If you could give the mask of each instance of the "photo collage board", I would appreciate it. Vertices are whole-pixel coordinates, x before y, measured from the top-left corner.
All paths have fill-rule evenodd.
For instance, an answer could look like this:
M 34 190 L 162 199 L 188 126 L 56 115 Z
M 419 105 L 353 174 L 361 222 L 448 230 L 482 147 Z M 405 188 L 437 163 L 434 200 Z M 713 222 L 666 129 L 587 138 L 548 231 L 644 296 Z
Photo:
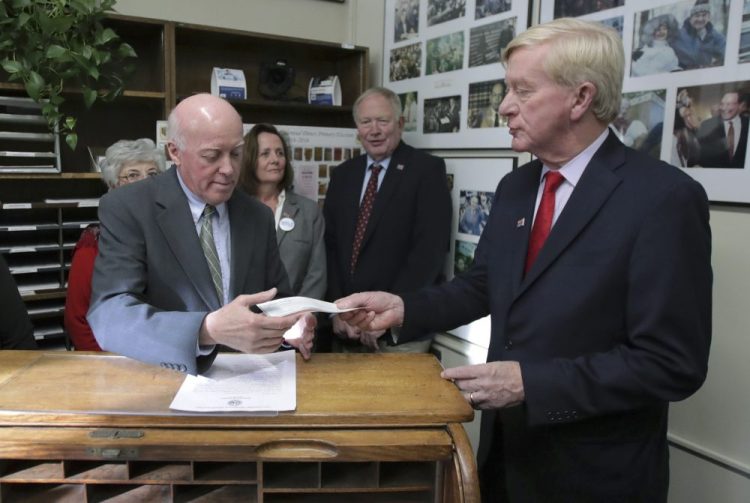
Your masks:
M 401 97 L 405 123 L 404 140 L 417 148 L 509 148 L 511 139 L 504 120 L 495 112 L 505 93 L 504 70 L 500 58 L 502 50 L 513 37 L 528 26 L 528 2 L 519 0 L 386 0 L 384 46 L 383 83 Z
M 620 114 L 611 126 L 625 144 L 683 169 L 702 184 L 712 202 L 750 203 L 750 169 L 747 158 L 748 122 L 750 115 L 750 0 L 540 0 L 540 20 L 544 22 L 559 17 L 569 16 L 601 22 L 618 30 L 622 36 L 625 52 L 626 65 Z
M 680 167 L 703 185 L 711 202 L 750 204 L 750 170 L 747 152 L 750 105 L 750 0 L 537 0 L 540 23 L 567 16 L 600 22 L 618 31 L 622 35 L 626 61 L 621 112 L 611 126 L 625 144 Z M 510 148 L 511 138 L 503 118 L 494 113 L 505 92 L 504 73 L 499 54 L 511 38 L 528 26 L 529 1 L 517 0 L 385 0 L 383 84 L 399 94 L 404 110 L 406 142 L 421 148 Z

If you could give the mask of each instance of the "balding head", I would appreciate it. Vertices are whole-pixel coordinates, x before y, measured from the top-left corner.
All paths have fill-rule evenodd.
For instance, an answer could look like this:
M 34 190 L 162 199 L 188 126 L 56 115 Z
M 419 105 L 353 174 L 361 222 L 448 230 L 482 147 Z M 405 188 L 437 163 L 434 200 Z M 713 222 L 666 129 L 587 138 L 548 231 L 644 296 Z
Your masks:
M 215 206 L 229 199 L 236 185 L 239 173 L 242 153 L 243 138 L 242 119 L 233 107 L 225 100 L 208 94 L 198 94 L 183 100 L 171 113 L 168 120 L 168 151 L 188 189 L 205 202 Z

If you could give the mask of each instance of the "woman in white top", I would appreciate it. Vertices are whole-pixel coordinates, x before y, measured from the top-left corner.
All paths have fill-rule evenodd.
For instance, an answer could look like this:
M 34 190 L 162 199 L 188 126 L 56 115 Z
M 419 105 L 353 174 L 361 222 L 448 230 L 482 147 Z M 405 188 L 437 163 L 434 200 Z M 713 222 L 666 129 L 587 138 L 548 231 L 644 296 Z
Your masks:
M 663 14 L 653 18 L 644 24 L 641 33 L 641 47 L 634 54 L 631 70 L 631 76 L 641 76 L 680 70 L 677 56 L 669 42 L 678 34 L 678 23 L 672 14 Z

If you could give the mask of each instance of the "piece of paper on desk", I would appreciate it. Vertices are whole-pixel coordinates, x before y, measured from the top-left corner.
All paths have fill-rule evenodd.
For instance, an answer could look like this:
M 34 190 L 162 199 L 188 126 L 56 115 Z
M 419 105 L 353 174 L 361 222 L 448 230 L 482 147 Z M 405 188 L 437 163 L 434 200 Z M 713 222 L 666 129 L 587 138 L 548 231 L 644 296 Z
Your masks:
M 273 317 L 281 317 L 296 313 L 306 312 L 340 313 L 355 310 L 359 308 L 339 309 L 334 303 L 322 301 L 311 298 L 298 296 L 292 297 L 282 298 L 258 304 L 257 307 L 263 311 L 266 315 Z
M 187 375 L 169 407 L 174 410 L 200 412 L 239 412 L 288 411 L 296 409 L 296 364 L 294 351 L 281 351 L 274 353 L 259 355 L 224 353 L 218 355 L 211 368 L 206 374 L 197 376 Z

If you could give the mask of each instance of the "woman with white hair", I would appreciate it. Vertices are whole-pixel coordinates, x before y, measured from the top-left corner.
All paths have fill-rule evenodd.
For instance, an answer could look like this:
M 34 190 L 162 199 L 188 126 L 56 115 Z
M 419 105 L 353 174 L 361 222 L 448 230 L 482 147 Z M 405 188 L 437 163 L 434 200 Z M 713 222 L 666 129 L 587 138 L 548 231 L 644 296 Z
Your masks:
M 84 230 L 74 249 L 69 275 L 64 317 L 65 328 L 75 349 L 97 351 L 101 350 L 86 319 L 91 297 L 91 283 L 95 259 L 98 253 L 99 226 L 93 223 Z M 105 158 L 101 165 L 102 179 L 110 190 L 154 176 L 164 171 L 165 167 L 164 154 L 157 150 L 153 141 L 145 138 L 134 140 L 121 140 L 115 143 L 106 150 Z
M 679 62 L 676 53 L 670 44 L 676 38 L 679 28 L 677 20 L 670 14 L 664 14 L 649 19 L 643 26 L 640 37 L 641 41 L 641 48 L 633 54 L 640 56 L 633 59 L 631 71 L 632 76 L 641 76 L 675 71 L 680 70 Z

